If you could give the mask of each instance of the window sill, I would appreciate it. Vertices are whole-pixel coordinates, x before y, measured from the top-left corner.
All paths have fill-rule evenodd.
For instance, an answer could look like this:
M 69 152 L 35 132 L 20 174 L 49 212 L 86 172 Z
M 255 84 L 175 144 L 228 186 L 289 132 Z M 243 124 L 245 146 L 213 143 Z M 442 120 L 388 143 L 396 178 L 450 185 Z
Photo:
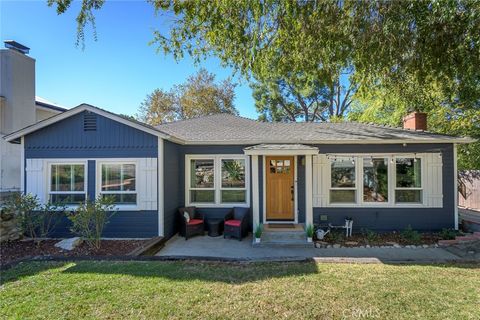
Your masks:
M 189 203 L 185 205 L 188 206 L 192 206 L 200 208 L 224 208 L 241 207 L 245 207 L 249 208 L 250 206 L 249 204 L 243 203 L 231 203 L 225 204 L 205 203 Z

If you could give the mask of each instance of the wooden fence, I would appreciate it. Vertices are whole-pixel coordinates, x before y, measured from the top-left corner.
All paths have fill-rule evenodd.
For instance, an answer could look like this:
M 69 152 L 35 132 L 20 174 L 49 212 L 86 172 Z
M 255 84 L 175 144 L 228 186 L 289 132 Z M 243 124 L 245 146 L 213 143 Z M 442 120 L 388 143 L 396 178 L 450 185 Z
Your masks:
M 465 171 L 460 173 L 459 184 L 459 195 L 458 193 L 459 206 L 471 209 L 480 211 L 480 170 L 473 171 Z

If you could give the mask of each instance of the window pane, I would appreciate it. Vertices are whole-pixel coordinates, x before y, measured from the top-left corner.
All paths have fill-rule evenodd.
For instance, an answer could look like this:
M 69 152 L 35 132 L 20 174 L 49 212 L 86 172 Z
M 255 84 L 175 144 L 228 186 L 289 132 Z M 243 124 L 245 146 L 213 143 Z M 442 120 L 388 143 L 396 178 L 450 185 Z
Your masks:
M 331 187 L 355 187 L 355 163 L 351 159 L 347 158 L 337 158 L 334 160 L 332 160 L 331 167 Z
M 102 191 L 135 191 L 136 184 L 135 179 L 135 164 L 102 164 Z
M 214 197 L 215 191 L 213 190 L 191 190 L 190 193 L 190 202 L 195 203 L 214 203 L 215 201 L 215 195 Z
M 75 205 L 85 201 L 85 194 L 50 194 L 50 201 L 53 203 L 57 203 L 70 204 Z
M 123 167 L 123 190 L 126 191 L 135 191 L 136 189 L 136 184 L 135 173 L 136 175 L 135 169 L 135 165 L 133 164 L 124 164 Z
M 245 203 L 246 201 L 246 191 L 244 190 L 222 190 L 221 194 L 222 196 L 222 203 Z
M 356 191 L 354 190 L 330 190 L 330 203 L 355 203 L 356 201 Z
M 363 198 L 365 202 L 388 202 L 388 158 L 363 158 Z
M 422 203 L 422 191 L 420 190 L 396 190 L 395 193 L 395 201 L 398 203 Z
M 84 191 L 84 165 L 57 164 L 51 166 L 51 191 Z
M 102 191 L 121 191 L 121 165 L 119 164 L 103 164 L 102 167 Z
M 407 158 L 396 158 L 396 186 L 404 188 L 417 188 L 421 187 L 421 159 Z
M 208 160 L 191 160 L 191 188 L 214 188 L 214 162 L 213 158 Z
M 229 160 L 222 160 L 222 188 L 245 188 L 245 161 L 240 159 L 235 160 L 227 159 Z
M 110 197 L 114 199 L 114 204 L 122 204 L 135 205 L 137 196 L 136 194 L 125 194 L 127 193 L 113 194 L 104 193 L 101 195 L 105 198 L 106 197 Z

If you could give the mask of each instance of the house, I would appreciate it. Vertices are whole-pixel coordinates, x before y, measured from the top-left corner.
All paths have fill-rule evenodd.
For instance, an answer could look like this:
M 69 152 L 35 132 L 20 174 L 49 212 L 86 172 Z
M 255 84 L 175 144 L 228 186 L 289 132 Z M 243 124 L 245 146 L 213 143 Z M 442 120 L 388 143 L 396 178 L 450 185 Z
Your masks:
M 458 227 L 456 171 L 456 152 L 458 144 L 473 142 L 470 138 L 434 134 L 420 129 L 425 125 L 425 114 L 417 113 L 406 119 L 405 129 L 358 123 L 266 123 L 227 114 L 221 114 L 164 124 L 154 127 L 84 104 L 5 136 L 7 142 L 19 144 L 21 148 L 22 190 L 36 195 L 43 201 L 70 200 L 72 204 L 102 195 L 115 196 L 117 212 L 105 229 L 105 237 L 139 238 L 157 236 L 170 237 L 176 233 L 177 209 L 182 206 L 195 206 L 209 218 L 223 216 L 232 206 L 250 207 L 250 227 L 263 223 L 324 223 L 343 224 L 345 216 L 354 218 L 354 229 L 366 228 L 374 230 L 401 230 L 409 225 L 418 230 L 435 230 Z M 56 236 L 68 235 L 67 219 L 56 230 Z
M 55 104 L 35 95 L 35 60 L 27 55 L 30 49 L 14 41 L 8 40 L 5 43 L 6 49 L 0 49 L 0 136 L 3 137 L 24 127 L 66 111 L 64 107 Z M 21 147 L 18 145 L 7 143 L 4 139 L 0 139 L 0 200 L 4 194 L 14 191 L 19 191 L 20 187 L 21 167 L 20 169 Z

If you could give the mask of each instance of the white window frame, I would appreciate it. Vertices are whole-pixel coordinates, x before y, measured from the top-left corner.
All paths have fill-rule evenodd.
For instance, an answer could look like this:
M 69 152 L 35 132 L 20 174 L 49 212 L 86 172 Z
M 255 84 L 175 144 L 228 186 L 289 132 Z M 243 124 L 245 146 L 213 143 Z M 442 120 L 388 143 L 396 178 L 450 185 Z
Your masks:
M 354 162 L 355 174 L 355 187 L 332 187 L 332 164 L 334 161 L 334 159 L 330 159 L 329 162 L 329 167 L 328 172 L 329 180 L 328 203 L 332 205 L 333 206 L 347 206 L 356 205 L 358 202 L 359 193 L 358 190 L 358 176 L 359 178 L 358 171 L 358 162 L 356 157 L 353 157 L 355 164 Z M 332 189 L 334 192 L 335 190 L 346 191 L 355 191 L 355 202 L 331 202 L 331 193 Z M 352 156 L 336 156 L 333 158 L 352 158 Z
M 424 174 L 425 170 L 425 161 L 423 156 L 414 154 L 413 156 L 411 155 L 404 156 L 400 155 L 396 155 L 393 157 L 394 161 L 393 164 L 394 168 L 393 193 L 393 198 L 392 200 L 396 206 L 401 205 L 399 206 L 408 205 L 423 205 L 425 201 L 424 198 L 425 193 L 424 188 L 425 182 L 425 178 Z M 407 187 L 397 187 L 397 183 L 396 178 L 397 178 L 396 167 L 396 161 L 400 158 L 412 158 L 421 159 L 420 173 L 421 187 L 405 188 Z M 421 202 L 397 202 L 395 199 L 395 192 L 398 190 L 421 190 Z
M 185 157 L 185 202 L 187 206 L 206 207 L 250 207 L 250 164 L 248 156 L 241 154 L 187 154 Z M 191 179 L 190 175 L 191 169 L 191 160 L 213 160 L 214 166 L 214 188 L 191 188 Z M 222 181 L 222 160 L 244 160 L 245 166 L 245 188 L 222 188 L 221 179 Z M 221 190 L 245 190 L 246 196 L 245 202 L 237 203 L 221 203 Z M 214 190 L 214 202 L 208 203 L 201 203 L 191 202 L 190 197 L 190 190 Z
M 138 161 L 121 159 L 117 160 L 110 159 L 108 160 L 96 160 L 96 196 L 98 197 L 104 194 L 136 194 L 136 204 L 114 204 L 114 210 L 125 211 L 135 210 L 139 210 L 139 206 L 140 196 L 138 191 L 139 179 L 139 165 Z M 102 165 L 127 165 L 125 164 L 135 165 L 135 191 L 102 191 Z
M 328 164 L 327 177 L 329 186 L 327 200 L 327 207 L 351 208 L 356 207 L 377 208 L 381 207 L 388 208 L 412 208 L 425 207 L 425 164 L 425 158 L 423 154 L 410 153 L 390 153 L 354 154 L 327 154 L 327 160 Z M 363 158 L 388 158 L 388 202 L 365 202 L 363 199 Z M 396 158 L 414 158 L 421 159 L 421 188 L 398 188 L 398 190 L 422 190 L 422 202 L 416 203 L 401 203 L 395 202 L 396 178 Z M 331 188 L 331 164 L 334 158 L 342 158 L 340 157 L 355 158 L 356 182 L 356 188 L 351 188 L 356 190 L 356 203 L 332 203 L 330 200 L 330 190 L 349 190 L 350 188 Z
M 73 160 L 65 159 L 61 159 L 57 160 L 47 160 L 47 180 L 46 185 L 47 183 L 46 194 L 46 202 L 50 202 L 50 194 L 85 194 L 85 202 L 88 196 L 87 192 L 88 186 L 88 161 L 84 160 L 72 159 Z M 51 191 L 52 183 L 52 165 L 84 165 L 84 186 L 83 191 Z M 77 209 L 78 205 L 68 204 L 66 207 L 67 210 Z

